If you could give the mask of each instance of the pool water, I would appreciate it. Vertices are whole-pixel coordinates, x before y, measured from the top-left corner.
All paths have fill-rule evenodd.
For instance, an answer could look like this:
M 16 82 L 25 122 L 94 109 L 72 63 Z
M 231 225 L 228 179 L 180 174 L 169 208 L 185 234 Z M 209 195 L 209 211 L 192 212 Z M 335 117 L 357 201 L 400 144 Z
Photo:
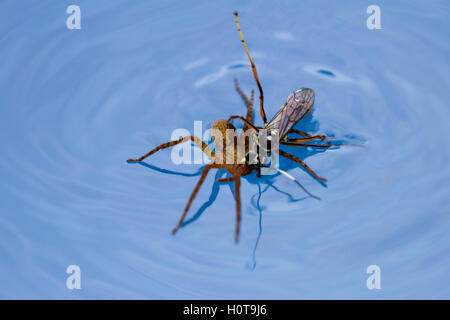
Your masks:
M 381 29 L 369 30 L 366 25 L 368 1 L 263 1 L 244 4 L 240 1 L 63 1 L 5 1 L 0 1 L 0 129 L 1 133 L 0 298 L 86 299 L 264 299 L 342 298 L 381 299 L 450 298 L 449 278 L 450 248 L 450 183 L 449 107 L 450 5 L 445 1 L 377 1 L 381 14 Z M 234 244 L 235 208 L 232 183 L 214 182 L 226 174 L 212 170 L 194 201 L 185 224 L 175 236 L 171 234 L 199 178 L 203 164 L 173 164 L 170 148 L 153 155 L 143 164 L 126 164 L 126 159 L 142 155 L 159 144 L 170 140 L 173 130 L 183 127 L 193 133 L 194 121 L 202 121 L 204 131 L 214 121 L 235 114 L 245 115 L 245 105 L 234 89 L 233 78 L 237 78 L 247 95 L 256 86 L 234 23 L 233 10 L 239 11 L 241 26 L 264 88 L 266 112 L 269 118 L 275 114 L 290 92 L 305 86 L 315 90 L 316 98 L 313 113 L 295 127 L 311 133 L 321 133 L 364 147 L 344 146 L 327 150 L 287 147 L 283 149 L 302 159 L 329 183 L 321 184 L 295 163 L 283 159 L 279 165 L 322 200 L 311 198 L 285 176 L 244 177 L 241 184 L 242 215 L 240 241 Z M 66 28 L 67 6 L 77 4 L 81 9 L 81 29 Z M 78 265 L 81 271 L 81 290 L 66 288 L 67 266 Z M 381 289 L 367 289 L 367 267 L 376 264 L 381 271 Z M 262 124 L 259 112 L 255 114 L 258 126 Z

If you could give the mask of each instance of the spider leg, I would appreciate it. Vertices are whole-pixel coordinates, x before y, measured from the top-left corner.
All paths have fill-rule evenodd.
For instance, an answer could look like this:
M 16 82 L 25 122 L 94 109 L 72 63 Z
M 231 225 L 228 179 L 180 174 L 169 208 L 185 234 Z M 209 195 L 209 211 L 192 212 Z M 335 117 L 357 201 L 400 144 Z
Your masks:
M 314 177 L 319 180 L 324 181 L 322 182 L 327 182 L 327 180 L 326 179 L 319 176 L 307 165 L 301 160 L 293 155 L 292 155 L 281 150 L 278 150 L 280 155 L 293 161 L 299 164 L 305 169 Z
M 215 167 L 216 166 L 209 164 L 211 165 L 206 165 L 202 172 L 201 176 L 191 195 L 182 215 L 179 222 L 175 228 L 173 229 L 172 233 L 175 234 L 182 225 L 188 211 L 190 207 L 192 202 L 196 196 L 208 173 L 211 168 Z
M 267 120 L 263 105 L 264 99 L 263 90 L 259 80 L 257 72 L 256 67 L 250 55 L 247 47 L 242 34 L 238 20 L 238 13 L 234 11 L 235 18 L 235 22 L 243 45 L 249 60 L 250 61 L 253 74 L 255 80 L 257 84 L 260 94 L 259 98 L 260 102 L 260 113 L 262 118 L 265 125 L 267 124 Z
M 245 103 L 247 108 L 246 120 L 252 123 L 253 121 L 253 107 L 254 95 L 254 91 L 252 88 L 250 100 L 248 99 L 244 92 L 242 90 L 239 85 L 238 79 L 234 79 L 236 89 Z M 244 124 L 243 130 L 245 131 L 248 129 L 248 125 Z
M 237 243 L 239 239 L 240 224 L 241 216 L 241 209 L 240 190 L 240 175 L 239 175 L 235 177 L 235 191 L 236 211 L 236 221 L 235 238 L 235 242 Z
M 177 140 L 164 143 L 151 150 L 151 151 L 137 159 L 128 159 L 127 162 L 139 162 L 143 160 L 149 156 L 155 153 L 160 150 L 185 142 L 189 141 L 189 140 L 193 142 L 200 147 L 205 154 L 208 155 L 209 158 L 214 159 L 214 153 L 207 144 L 198 138 L 194 136 L 187 136 Z
M 246 104 L 247 106 L 253 103 L 250 101 L 252 100 L 248 99 L 248 98 L 241 88 L 240 88 L 238 79 L 236 77 L 234 80 L 235 87 L 237 91 L 243 100 Z
M 243 121 L 247 126 L 257 131 L 262 128 L 256 126 L 250 121 L 239 115 L 233 115 L 229 117 L 228 121 L 229 121 L 233 119 L 239 119 Z
M 252 88 L 251 93 L 250 104 L 247 108 L 247 112 L 246 116 L 247 120 L 253 122 L 254 115 L 253 112 L 254 94 L 254 90 Z
M 226 178 L 222 178 L 217 180 L 217 181 L 222 182 L 230 182 L 234 181 L 234 178 L 232 177 L 228 177 Z

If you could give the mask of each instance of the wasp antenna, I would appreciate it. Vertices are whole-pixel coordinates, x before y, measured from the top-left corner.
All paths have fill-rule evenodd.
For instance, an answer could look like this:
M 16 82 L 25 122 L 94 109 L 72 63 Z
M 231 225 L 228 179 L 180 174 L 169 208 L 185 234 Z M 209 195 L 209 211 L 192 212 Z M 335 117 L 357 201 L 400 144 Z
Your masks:
M 234 12 L 235 18 L 235 23 L 243 45 L 246 53 L 250 62 L 254 78 L 258 87 L 260 94 L 259 101 L 260 99 L 260 113 L 265 126 L 267 123 L 267 119 L 264 108 L 263 103 L 264 105 L 264 96 L 262 87 L 260 83 L 255 64 L 254 63 L 251 57 L 246 44 L 244 40 L 243 34 L 242 34 L 238 20 L 238 15 L 237 11 Z

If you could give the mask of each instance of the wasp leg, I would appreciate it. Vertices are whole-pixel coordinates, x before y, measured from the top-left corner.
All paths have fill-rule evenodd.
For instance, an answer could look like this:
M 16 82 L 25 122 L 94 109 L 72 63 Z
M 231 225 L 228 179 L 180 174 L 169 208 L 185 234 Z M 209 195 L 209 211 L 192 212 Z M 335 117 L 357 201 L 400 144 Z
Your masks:
M 286 138 L 287 139 L 283 141 L 285 142 L 299 143 L 306 142 L 316 140 L 322 140 L 325 138 L 321 135 L 316 135 L 318 136 L 314 136 L 303 138 L 298 138 L 294 139 Z
M 209 158 L 214 159 L 214 153 L 207 144 L 198 138 L 194 136 L 187 136 L 177 140 L 168 142 L 160 145 L 141 157 L 136 159 L 128 159 L 127 162 L 139 162 L 143 160 L 149 156 L 155 153 L 160 150 L 179 144 L 190 140 L 200 147 L 202 150 Z
M 305 169 L 314 177 L 319 180 L 324 181 L 322 182 L 327 182 L 327 180 L 326 179 L 319 176 L 305 163 L 301 160 L 293 155 L 292 155 L 281 150 L 278 150 L 280 155 L 293 161 L 299 164 Z
M 327 148 L 332 147 L 349 146 L 353 146 L 357 147 L 366 148 L 366 146 L 357 144 L 347 143 L 332 143 L 328 142 L 325 144 L 315 144 L 295 143 L 297 142 L 301 142 L 299 141 L 294 142 L 294 140 L 301 140 L 299 139 L 288 139 L 288 141 L 281 141 L 280 143 L 284 145 L 302 147 L 308 147 Z M 330 138 L 326 137 L 328 139 L 325 141 L 329 141 Z
M 324 135 L 315 135 L 315 136 L 305 132 L 298 130 L 294 129 L 290 129 L 288 133 L 295 133 L 302 136 L 311 138 L 312 137 L 320 137 L 321 140 L 326 139 L 324 138 L 328 138 Z
M 267 124 L 267 120 L 263 105 L 264 99 L 263 90 L 259 80 L 255 64 L 254 64 L 247 47 L 245 42 L 239 25 L 238 18 L 238 13 L 234 11 L 235 18 L 235 22 L 243 45 L 249 60 L 250 61 L 253 74 L 259 90 L 260 94 L 259 98 L 260 102 L 260 113 L 262 118 L 265 125 Z
M 229 177 L 227 178 L 222 178 L 217 180 L 217 181 L 222 182 L 230 182 L 234 181 L 234 178 L 233 177 Z
M 325 148 L 329 148 L 329 147 L 342 145 L 344 144 L 335 145 L 330 143 L 319 145 L 321 144 L 314 144 L 296 143 L 289 140 L 288 142 L 283 141 L 279 142 L 284 145 L 292 146 L 305 147 L 312 147 Z
M 299 130 L 293 129 L 292 129 L 287 133 L 293 133 L 306 137 L 310 138 L 315 137 L 317 137 L 317 139 L 324 140 L 327 142 L 334 140 L 336 138 L 325 136 L 327 135 L 320 134 L 316 135 L 312 135 L 308 133 Z

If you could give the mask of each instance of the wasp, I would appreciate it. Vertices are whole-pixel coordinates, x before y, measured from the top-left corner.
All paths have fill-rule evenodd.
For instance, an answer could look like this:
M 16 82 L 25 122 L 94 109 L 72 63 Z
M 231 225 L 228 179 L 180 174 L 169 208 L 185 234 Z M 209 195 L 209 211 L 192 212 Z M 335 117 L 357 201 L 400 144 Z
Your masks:
M 238 13 L 234 12 L 236 26 L 246 53 L 250 62 L 251 67 L 259 92 L 260 113 L 265 127 L 256 126 L 253 122 L 254 89 L 251 93 L 250 98 L 242 91 L 236 78 L 235 87 L 247 106 L 247 116 L 233 115 L 226 120 L 219 120 L 212 123 L 212 130 L 220 134 L 211 136 L 216 148 L 211 148 L 207 143 L 194 136 L 186 136 L 174 141 L 163 143 L 137 159 L 127 159 L 128 162 L 139 162 L 160 150 L 174 146 L 181 143 L 190 142 L 199 147 L 212 161 L 203 168 L 200 178 L 193 191 L 178 223 L 171 233 L 175 234 L 182 225 L 192 203 L 205 179 L 211 169 L 226 169 L 231 177 L 218 179 L 222 182 L 234 182 L 236 209 L 235 241 L 238 243 L 241 217 L 241 204 L 240 193 L 241 177 L 251 174 L 253 171 L 257 171 L 257 176 L 261 178 L 261 169 L 268 166 L 268 157 L 272 156 L 275 149 L 282 156 L 299 164 L 314 177 L 326 183 L 326 179 L 318 175 L 300 159 L 286 152 L 275 148 L 279 144 L 288 146 L 328 148 L 334 145 L 330 143 L 325 135 L 312 135 L 308 133 L 293 129 L 298 122 L 311 112 L 314 102 L 315 94 L 313 89 L 303 88 L 289 94 L 285 102 L 280 109 L 270 121 L 267 120 L 264 108 L 264 95 L 255 65 L 250 55 L 238 22 Z M 310 195 L 317 198 L 309 193 L 296 179 L 286 172 L 278 168 L 273 169 L 286 176 L 297 184 Z M 243 131 L 239 134 L 232 122 L 233 118 L 243 120 Z M 252 144 L 244 139 L 250 129 L 250 135 L 255 138 Z M 237 145 L 244 140 L 244 152 L 239 153 Z M 259 157 L 259 149 L 263 149 L 266 153 L 267 157 Z M 323 144 L 308 144 L 307 141 L 320 140 Z M 295 134 L 298 138 L 288 138 L 288 134 Z

